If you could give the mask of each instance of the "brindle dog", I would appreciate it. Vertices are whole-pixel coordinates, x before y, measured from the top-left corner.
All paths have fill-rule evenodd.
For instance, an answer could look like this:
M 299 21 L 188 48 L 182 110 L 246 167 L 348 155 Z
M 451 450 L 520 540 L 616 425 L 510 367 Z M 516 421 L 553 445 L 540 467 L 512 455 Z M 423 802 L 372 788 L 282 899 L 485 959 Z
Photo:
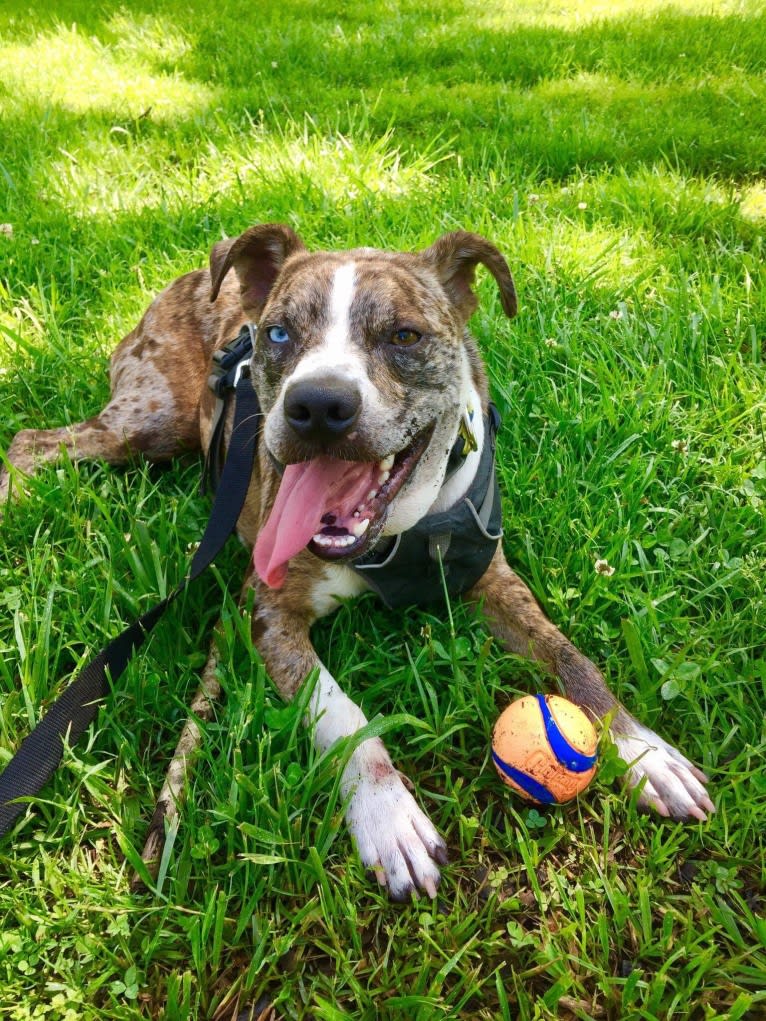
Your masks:
M 419 253 L 394 253 L 365 248 L 342 252 L 308 252 L 296 234 L 284 225 L 260 225 L 213 247 L 209 268 L 181 276 L 155 299 L 136 328 L 118 345 L 111 362 L 112 399 L 97 416 L 72 427 L 18 432 L 8 452 L 14 480 L 67 451 L 71 458 L 126 463 L 137 451 L 152 461 L 166 461 L 185 451 L 207 449 L 215 398 L 206 385 L 212 353 L 234 337 L 245 323 L 254 324 L 256 341 L 250 369 L 263 414 L 249 495 L 237 526 L 241 539 L 256 552 L 247 583 L 257 590 L 251 628 L 255 644 L 283 698 L 291 700 L 308 675 L 319 669 L 308 712 L 315 742 L 322 750 L 366 723 L 362 711 L 344 695 L 313 649 L 309 633 L 313 622 L 367 586 L 364 577 L 351 565 L 367 552 L 414 527 L 425 515 L 446 510 L 461 501 L 473 482 L 487 438 L 488 385 L 477 345 L 465 326 L 477 303 L 472 287 L 478 263 L 495 277 L 505 315 L 514 317 L 517 305 L 513 280 L 503 255 L 483 237 L 462 231 L 447 234 Z M 568 697 L 599 719 L 609 716 L 618 752 L 629 763 L 628 784 L 644 783 L 638 800 L 667 817 L 704 819 L 714 808 L 705 789 L 706 777 L 675 749 L 629 714 L 608 688 L 599 670 L 548 621 L 525 585 L 508 566 L 499 544 L 486 570 L 463 595 L 482 609 L 492 631 L 507 649 L 536 659 L 561 680 Z M 410 793 L 380 739 L 368 739 L 355 749 L 341 777 L 348 821 L 362 860 L 397 899 L 420 889 L 434 897 L 446 854 L 444 842 Z M 468 427 L 473 445 L 448 472 L 459 433 Z M 5 470 L 0 478 L 0 496 L 8 497 L 11 479 Z

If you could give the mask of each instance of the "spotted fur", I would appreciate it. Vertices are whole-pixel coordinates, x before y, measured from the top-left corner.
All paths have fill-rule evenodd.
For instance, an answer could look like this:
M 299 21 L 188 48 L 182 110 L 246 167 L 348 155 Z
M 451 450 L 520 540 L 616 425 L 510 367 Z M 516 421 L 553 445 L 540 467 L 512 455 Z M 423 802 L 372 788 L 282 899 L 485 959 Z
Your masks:
M 447 462 L 466 403 L 488 404 L 487 380 L 476 344 L 465 326 L 477 303 L 472 284 L 478 264 L 495 277 L 505 314 L 516 314 L 516 292 L 504 257 L 485 238 L 463 231 L 447 234 L 421 253 L 394 253 L 371 249 L 310 253 L 289 226 L 263 224 L 214 246 L 209 268 L 181 276 L 156 298 L 136 328 L 118 345 L 111 362 L 112 399 L 96 417 L 72 426 L 18 432 L 7 453 L 11 469 L 0 472 L 0 497 L 6 501 L 40 465 L 56 458 L 63 447 L 73 459 L 99 458 L 120 465 L 137 453 L 157 462 L 207 447 L 214 401 L 206 383 L 212 353 L 249 321 L 258 325 L 252 372 L 264 415 L 251 487 L 237 527 L 241 538 L 252 547 L 272 507 L 280 481 L 274 462 L 287 464 L 323 453 L 351 460 L 378 461 L 403 448 L 424 429 L 432 429 L 427 449 L 391 506 L 385 527 L 389 535 L 409 528 L 431 509 L 459 499 L 472 482 L 470 459 L 446 489 L 444 483 Z M 706 778 L 678 752 L 637 722 L 608 689 L 600 672 L 546 618 L 529 591 L 498 551 L 486 574 L 468 594 L 506 649 L 534 658 L 561 679 L 568 696 L 598 718 L 610 713 L 617 746 L 631 759 L 630 784 L 644 783 L 640 801 L 669 816 L 702 818 L 714 809 L 704 787 Z M 308 633 L 315 620 L 338 605 L 334 596 L 359 592 L 360 577 L 342 564 L 327 564 L 306 550 L 293 558 L 283 588 L 270 590 L 251 574 L 245 584 L 257 590 L 252 619 L 252 638 L 282 696 L 291 700 L 310 673 L 318 675 L 308 717 L 320 749 L 365 724 L 364 714 L 342 692 L 314 650 Z M 434 897 L 446 855 L 446 846 L 395 769 L 380 738 L 361 742 L 344 770 L 341 789 L 348 800 L 347 819 L 362 859 L 395 898 L 406 898 L 419 889 Z M 285 417 L 284 400 L 291 381 L 314 377 L 353 380 L 362 394 L 358 423 L 329 450 L 295 434 Z M 400 346 L 391 339 L 402 329 L 420 335 L 416 344 Z M 290 342 L 278 345 L 269 341 L 269 326 L 284 327 Z

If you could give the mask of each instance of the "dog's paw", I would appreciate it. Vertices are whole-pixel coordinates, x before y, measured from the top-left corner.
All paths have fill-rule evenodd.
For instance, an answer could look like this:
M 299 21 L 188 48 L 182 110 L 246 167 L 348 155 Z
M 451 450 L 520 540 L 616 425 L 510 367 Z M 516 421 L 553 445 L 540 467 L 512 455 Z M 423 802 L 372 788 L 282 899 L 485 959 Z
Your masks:
M 676 819 L 693 818 L 704 821 L 708 814 L 715 812 L 715 807 L 706 790 L 707 777 L 676 749 L 646 727 L 637 724 L 629 735 L 615 734 L 614 738 L 620 757 L 630 766 L 626 779 L 629 786 L 635 787 L 646 778 L 638 799 L 640 807 L 652 807 L 662 815 Z
M 392 899 L 405 902 L 420 890 L 435 898 L 440 879 L 439 865 L 447 863 L 447 853 L 444 841 L 406 788 L 399 775 L 394 771 L 382 779 L 362 778 L 357 783 L 347 811 L 347 822 L 354 838 L 363 864 L 374 872 L 379 883 L 387 889 Z

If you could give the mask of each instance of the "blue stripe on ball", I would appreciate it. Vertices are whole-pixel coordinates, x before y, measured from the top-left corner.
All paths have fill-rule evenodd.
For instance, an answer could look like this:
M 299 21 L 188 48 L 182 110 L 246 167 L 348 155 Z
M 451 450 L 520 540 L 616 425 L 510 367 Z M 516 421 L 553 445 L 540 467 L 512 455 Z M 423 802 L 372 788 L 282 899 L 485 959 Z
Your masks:
M 561 765 L 573 772 L 582 773 L 590 769 L 596 762 L 596 754 L 590 756 L 580 752 L 571 745 L 560 731 L 551 713 L 543 694 L 537 694 L 537 698 L 543 719 L 548 740 L 552 751 Z
M 492 750 L 492 758 L 498 768 L 528 794 L 541 803 L 550 804 L 556 803 L 556 797 L 543 785 L 524 772 L 510 765 L 500 758 L 494 750 Z

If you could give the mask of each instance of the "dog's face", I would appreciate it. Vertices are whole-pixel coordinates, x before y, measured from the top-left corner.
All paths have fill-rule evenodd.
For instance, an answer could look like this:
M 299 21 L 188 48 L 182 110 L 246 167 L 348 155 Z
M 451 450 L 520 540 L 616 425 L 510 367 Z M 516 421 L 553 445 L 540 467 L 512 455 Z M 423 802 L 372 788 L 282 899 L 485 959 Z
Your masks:
M 476 303 L 471 287 L 476 262 L 485 263 L 499 282 L 505 312 L 515 314 L 515 290 L 505 260 L 484 238 L 462 232 L 445 236 L 424 252 L 413 254 L 360 249 L 342 253 L 309 253 L 286 226 L 255 227 L 234 242 L 222 242 L 210 256 L 214 293 L 231 264 L 239 276 L 243 308 L 257 326 L 252 378 L 265 416 L 263 443 L 283 478 L 273 512 L 256 547 L 256 565 L 270 583 L 279 583 L 287 559 L 306 546 L 320 558 L 337 561 L 357 558 L 383 534 L 396 534 L 411 527 L 428 512 L 442 486 L 451 450 L 476 381 L 474 362 L 464 326 Z

